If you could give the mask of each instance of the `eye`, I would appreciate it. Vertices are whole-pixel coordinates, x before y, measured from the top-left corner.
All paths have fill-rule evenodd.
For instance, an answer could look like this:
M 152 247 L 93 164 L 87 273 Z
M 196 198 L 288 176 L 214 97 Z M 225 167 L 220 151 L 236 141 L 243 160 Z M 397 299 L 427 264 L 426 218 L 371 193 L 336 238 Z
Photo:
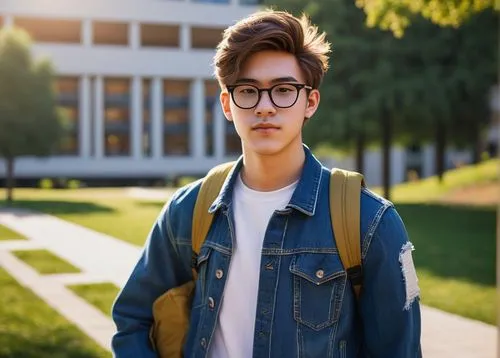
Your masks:
M 257 90 L 255 88 L 251 87 L 240 87 L 238 88 L 237 89 L 238 93 L 245 94 L 253 94 L 257 93 Z
M 277 87 L 276 91 L 282 93 L 286 93 L 291 91 L 293 90 L 288 87 L 280 86 L 281 87 Z

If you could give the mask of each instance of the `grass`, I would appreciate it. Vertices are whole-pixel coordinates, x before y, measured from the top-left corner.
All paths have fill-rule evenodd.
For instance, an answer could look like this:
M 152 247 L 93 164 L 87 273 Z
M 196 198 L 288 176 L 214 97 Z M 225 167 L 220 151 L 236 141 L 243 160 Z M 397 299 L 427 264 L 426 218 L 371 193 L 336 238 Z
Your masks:
M 6 227 L 2 225 L 0 225 L 0 241 L 3 240 L 24 240 L 27 239 L 18 233 L 13 231 Z
M 0 285 L 1 289 L 0 300 L 0 358 L 12 357 L 33 358 L 93 358 L 111 357 L 111 354 L 96 344 L 88 337 L 50 307 L 29 290 L 22 287 L 4 270 L 0 268 Z
M 134 199 L 127 196 L 124 189 L 118 188 L 81 189 L 71 190 L 48 190 L 26 189 L 15 189 L 15 201 L 12 207 L 21 207 L 44 212 L 112 236 L 137 245 L 143 245 L 147 234 L 164 203 L 163 201 L 153 202 Z M 0 188 L 0 198 L 4 197 L 5 191 Z M 0 199 L 0 207 L 5 203 Z
M 47 250 L 21 250 L 13 252 L 17 257 L 25 262 L 36 270 L 41 274 L 75 273 L 79 273 L 80 270 L 61 258 Z
M 98 284 L 72 285 L 67 287 L 103 312 L 105 314 L 109 316 L 111 315 L 111 308 L 114 301 L 120 289 L 113 284 L 109 283 L 102 283 Z
M 405 223 L 411 240 L 416 248 L 414 256 L 422 292 L 422 303 L 453 313 L 494 324 L 496 320 L 495 265 L 495 209 L 472 206 L 447 206 L 437 202 L 439 198 L 455 189 L 474 184 L 492 182 L 498 178 L 499 160 L 490 160 L 474 167 L 464 167 L 447 173 L 441 185 L 435 178 L 399 185 L 393 188 L 393 199 Z M 16 205 L 46 212 L 137 245 L 143 245 L 151 226 L 163 205 L 163 201 L 141 201 L 127 197 L 122 189 L 46 190 L 18 189 L 15 193 L 18 201 Z M 79 290 L 81 294 L 107 313 L 116 294 L 111 288 L 102 290 L 103 298 L 99 297 L 99 288 L 86 287 Z
M 456 189 L 473 185 L 492 182 L 498 180 L 499 176 L 500 160 L 496 159 L 492 159 L 476 165 L 465 166 L 454 170 L 447 171 L 444 175 L 442 184 L 439 182 L 438 177 L 434 176 L 418 181 L 405 183 L 395 186 L 391 191 L 391 198 L 394 202 L 403 203 L 416 203 L 436 201 L 443 197 L 446 194 Z M 380 188 L 375 188 L 375 191 L 381 192 Z
M 495 225 L 496 215 L 495 210 L 488 208 L 482 208 L 451 206 L 432 204 L 398 204 L 397 208 L 405 223 L 411 240 L 415 246 L 414 259 L 417 268 L 423 303 L 443 310 L 492 324 L 496 324 L 496 305 L 497 299 L 495 269 Z

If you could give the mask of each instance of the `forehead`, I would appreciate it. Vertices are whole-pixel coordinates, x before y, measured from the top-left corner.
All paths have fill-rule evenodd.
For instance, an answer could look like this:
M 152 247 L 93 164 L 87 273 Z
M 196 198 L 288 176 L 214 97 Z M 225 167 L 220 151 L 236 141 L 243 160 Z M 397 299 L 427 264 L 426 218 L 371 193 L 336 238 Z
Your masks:
M 304 77 L 295 56 L 287 52 L 269 51 L 261 51 L 250 56 L 244 63 L 239 74 L 238 79 L 243 78 L 253 79 L 265 84 L 276 78 L 293 77 L 300 82 L 304 82 Z

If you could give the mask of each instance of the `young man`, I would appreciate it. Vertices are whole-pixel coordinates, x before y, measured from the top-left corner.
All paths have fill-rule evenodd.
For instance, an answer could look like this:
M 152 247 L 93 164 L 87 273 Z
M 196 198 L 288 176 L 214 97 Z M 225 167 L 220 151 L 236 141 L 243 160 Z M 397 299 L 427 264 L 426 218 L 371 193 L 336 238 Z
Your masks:
M 329 197 L 329 170 L 323 167 L 303 144 L 301 135 L 304 122 L 313 116 L 320 102 L 319 85 L 326 71 L 330 47 L 321 33 L 304 18 L 298 19 L 286 13 L 268 10 L 245 18 L 226 30 L 215 57 L 216 75 L 222 89 L 220 100 L 227 120 L 232 121 L 241 139 L 243 154 L 227 178 L 219 195 L 210 208 L 215 217 L 197 260 L 199 276 L 191 311 L 189 330 L 184 348 L 184 357 L 236 358 L 261 357 L 350 357 L 421 358 L 419 292 L 411 254 L 412 248 L 402 221 L 391 203 L 362 188 L 361 196 L 361 244 L 364 281 L 360 301 L 356 299 L 338 254 L 330 222 Z M 113 350 L 117 357 L 155 357 L 147 335 L 153 322 L 152 303 L 165 291 L 191 280 L 191 223 L 194 204 L 201 184 L 200 180 L 177 191 L 162 211 L 148 238 L 143 254 L 112 309 L 118 331 L 113 338 Z

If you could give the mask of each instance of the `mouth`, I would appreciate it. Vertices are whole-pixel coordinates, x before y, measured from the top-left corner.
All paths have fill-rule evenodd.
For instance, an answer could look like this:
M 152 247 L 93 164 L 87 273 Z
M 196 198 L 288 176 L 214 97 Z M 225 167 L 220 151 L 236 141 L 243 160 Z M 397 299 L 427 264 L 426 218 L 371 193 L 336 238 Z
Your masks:
M 270 124 L 264 124 L 260 123 L 262 124 L 258 124 L 253 127 L 252 126 L 252 130 L 261 131 L 272 131 L 281 129 L 277 126 Z

